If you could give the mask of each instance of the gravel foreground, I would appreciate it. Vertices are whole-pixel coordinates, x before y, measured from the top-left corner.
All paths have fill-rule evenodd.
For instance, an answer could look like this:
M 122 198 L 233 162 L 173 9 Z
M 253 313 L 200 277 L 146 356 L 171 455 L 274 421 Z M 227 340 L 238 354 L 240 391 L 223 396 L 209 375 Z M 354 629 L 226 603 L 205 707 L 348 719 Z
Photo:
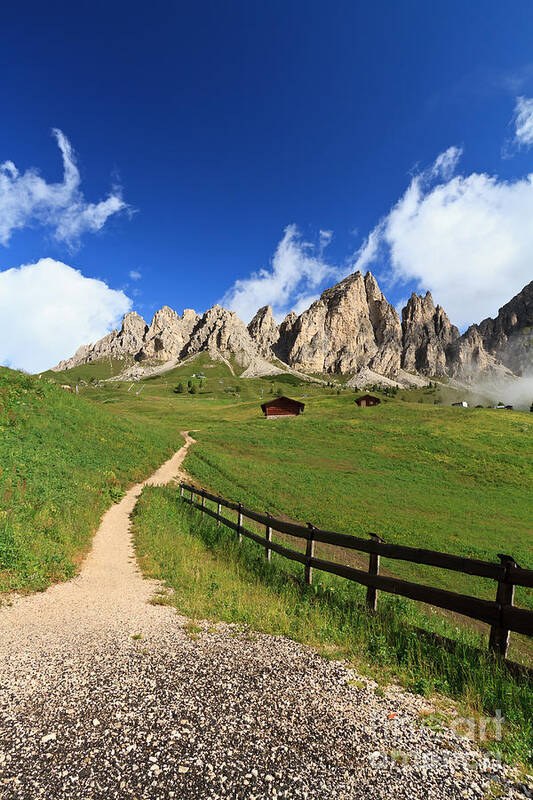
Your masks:
M 309 798 L 358 798 L 379 799 L 533 797 L 512 771 L 482 754 L 468 739 L 456 737 L 450 730 L 435 731 L 419 723 L 426 701 L 392 688 L 381 698 L 370 681 L 361 681 L 340 662 L 329 662 L 310 650 L 284 638 L 248 633 L 224 624 L 193 629 L 172 608 L 148 603 L 159 585 L 141 577 L 135 565 L 129 531 L 129 516 L 143 485 L 137 485 L 105 515 L 79 578 L 0 609 L 0 798 L 111 800 L 118 798 L 161 800 L 168 798 Z M 151 478 L 151 483 L 164 483 L 177 474 L 190 441 Z

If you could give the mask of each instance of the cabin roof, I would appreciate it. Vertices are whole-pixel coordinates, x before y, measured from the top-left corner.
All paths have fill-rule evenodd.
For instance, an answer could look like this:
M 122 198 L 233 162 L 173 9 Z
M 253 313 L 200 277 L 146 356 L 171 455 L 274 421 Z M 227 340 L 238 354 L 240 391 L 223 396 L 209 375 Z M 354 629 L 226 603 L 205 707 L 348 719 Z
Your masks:
M 281 403 L 282 404 L 286 403 L 294 405 L 299 407 L 303 409 L 305 406 L 305 404 L 293 399 L 286 396 L 279 396 L 263 403 L 261 407 L 263 411 L 270 406 L 274 406 Z

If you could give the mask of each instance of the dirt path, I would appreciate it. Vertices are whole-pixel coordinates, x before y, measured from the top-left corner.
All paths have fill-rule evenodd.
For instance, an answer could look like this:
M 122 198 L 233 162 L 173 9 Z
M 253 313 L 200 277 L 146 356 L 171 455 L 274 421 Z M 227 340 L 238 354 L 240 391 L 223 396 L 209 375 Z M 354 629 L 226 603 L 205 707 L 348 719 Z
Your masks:
M 440 798 L 483 798 L 496 785 L 499 797 L 525 797 L 520 789 L 511 787 L 506 771 L 496 761 L 482 759 L 479 751 L 468 743 L 420 726 L 418 717 L 425 701 L 392 690 L 383 697 L 375 693 L 373 683 L 354 682 L 354 675 L 340 663 L 329 662 L 288 639 L 245 633 L 227 625 L 203 626 L 199 637 L 187 635 L 187 621 L 170 608 L 148 603 L 159 585 L 142 578 L 136 567 L 128 520 L 144 484 L 137 484 L 105 514 L 79 577 L 0 609 L 0 800 L 82 800 L 210 798 L 270 798 L 400 800 Z M 192 440 L 187 433 L 185 445 L 145 483 L 160 484 L 180 475 L 180 465 Z
M 104 515 L 93 541 L 93 546 L 77 577 L 68 582 L 55 585 L 44 592 L 17 599 L 11 607 L 0 607 L 0 659 L 15 648 L 19 651 L 31 646 L 34 636 L 41 639 L 64 634 L 65 624 L 77 631 L 79 636 L 84 635 L 91 629 L 122 630 L 137 629 L 145 620 L 151 625 L 154 614 L 149 614 L 147 603 L 154 593 L 155 582 L 144 580 L 137 569 L 130 533 L 130 515 L 144 486 L 165 484 L 180 475 L 180 467 L 188 449 L 194 440 L 188 433 L 182 432 L 186 443 L 147 480 L 131 487 L 119 503 L 111 507 Z

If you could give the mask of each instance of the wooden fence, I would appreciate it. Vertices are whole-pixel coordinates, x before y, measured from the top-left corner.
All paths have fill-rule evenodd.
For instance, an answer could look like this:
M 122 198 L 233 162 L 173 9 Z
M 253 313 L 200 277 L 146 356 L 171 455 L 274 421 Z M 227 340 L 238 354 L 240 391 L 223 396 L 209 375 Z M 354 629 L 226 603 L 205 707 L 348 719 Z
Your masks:
M 313 568 L 346 578 L 367 587 L 366 602 L 369 610 L 376 611 L 378 590 L 398 595 L 461 614 L 490 625 L 489 649 L 504 657 L 507 653 L 510 631 L 533 637 L 533 611 L 513 606 L 515 585 L 533 588 L 533 570 L 521 569 L 511 556 L 499 554 L 500 564 L 418 548 L 388 544 L 375 534 L 369 534 L 369 539 L 318 529 L 309 523 L 305 525 L 292 523 L 245 508 L 241 503 L 232 502 L 186 483 L 180 483 L 180 494 L 183 500 L 236 532 L 240 542 L 244 535 L 265 548 L 266 558 L 270 561 L 272 551 L 304 565 L 305 583 L 312 584 Z M 482 599 L 379 574 L 380 556 L 491 579 L 497 582 L 496 599 L 492 601 Z M 369 554 L 368 571 L 317 558 L 314 553 L 316 542 Z M 273 531 L 306 540 L 306 553 L 290 549 L 272 540 Z M 243 526 L 243 517 L 265 526 L 264 538 Z M 237 512 L 237 520 L 233 521 L 222 515 L 222 507 Z M 205 506 L 206 499 L 216 504 L 216 510 Z M 185 496 L 185 492 L 190 492 L 190 498 Z

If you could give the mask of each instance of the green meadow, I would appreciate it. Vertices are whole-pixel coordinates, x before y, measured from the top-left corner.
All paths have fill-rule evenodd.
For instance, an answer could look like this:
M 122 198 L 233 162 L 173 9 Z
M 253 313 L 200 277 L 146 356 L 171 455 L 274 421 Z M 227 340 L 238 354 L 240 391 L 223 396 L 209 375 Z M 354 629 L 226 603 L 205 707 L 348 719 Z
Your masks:
M 135 419 L 110 415 L 103 409 L 46 381 L 0 367 L 0 592 L 39 590 L 56 581 L 67 579 L 75 573 L 104 511 L 121 496 L 127 486 L 144 477 L 180 446 L 179 427 L 154 420 L 148 427 Z
M 484 408 L 451 408 L 451 401 L 463 397 L 445 385 L 401 392 L 391 397 L 378 393 L 383 403 L 375 408 L 358 408 L 353 400 L 357 395 L 336 378 L 327 385 L 309 383 L 293 375 L 240 380 L 238 366 L 211 361 L 205 353 L 178 368 L 135 384 L 111 382 L 81 388 L 81 396 L 123 420 L 157 426 L 196 430 L 197 444 L 190 450 L 184 466 L 199 485 L 256 509 L 348 534 L 378 533 L 386 542 L 418 546 L 497 562 L 498 552 L 512 555 L 521 566 L 533 568 L 533 414 Z M 404 562 L 382 560 L 382 570 L 408 579 L 490 599 L 496 597 L 494 582 Z M 265 420 L 259 405 L 281 391 L 306 403 L 304 414 L 296 418 Z M 512 635 L 511 656 L 520 661 L 533 659 L 533 647 L 529 639 Z M 533 591 L 518 588 L 517 603 L 533 609 Z M 486 637 L 486 626 L 450 616 L 458 627 L 469 626 Z M 357 566 L 366 564 L 366 557 L 346 552 L 343 559 Z M 420 606 L 430 620 L 436 615 L 430 608 Z M 335 557 L 330 550 L 318 547 L 318 553 Z M 190 394 L 188 383 L 195 386 L 196 393 Z M 56 375 L 61 382 L 70 373 Z M 184 392 L 174 391 L 180 383 Z
M 386 541 L 496 561 L 498 553 L 511 554 L 521 566 L 533 568 L 532 528 L 533 510 L 533 414 L 484 408 L 451 408 L 450 401 L 464 398 L 445 384 L 380 396 L 383 403 L 375 408 L 357 408 L 354 393 L 335 377 L 324 384 L 310 383 L 293 374 L 241 380 L 238 365 L 213 362 L 204 354 L 173 370 L 138 382 L 105 380 L 122 365 L 100 361 L 72 371 L 31 377 L 6 369 L 0 370 L 0 591 L 39 589 L 75 574 L 103 512 L 133 482 L 145 477 L 182 444 L 181 430 L 192 430 L 197 441 L 187 456 L 185 467 L 197 484 L 256 509 L 348 534 L 377 533 Z M 347 657 L 371 675 L 398 679 L 415 690 L 453 695 L 475 714 L 507 707 L 513 730 L 505 745 L 509 757 L 524 760 L 531 745 L 531 684 L 527 678 L 512 678 L 484 653 L 487 626 L 419 604 L 380 594 L 377 615 L 369 616 L 362 606 L 364 591 L 352 583 L 316 571 L 311 591 L 300 585 L 302 567 L 277 557 L 267 566 L 261 548 L 248 541 L 239 549 L 232 533 L 210 526 L 196 511 L 183 507 L 175 489 L 145 491 L 135 516 L 136 546 L 144 570 L 165 580 L 176 590 L 172 602 L 193 618 L 223 619 L 270 632 L 278 632 L 319 647 L 326 654 Z M 496 588 L 494 582 L 382 558 L 383 572 L 493 600 Z M 303 400 L 306 412 L 298 418 L 265 420 L 259 404 L 281 393 Z M 532 639 L 511 635 L 510 658 L 532 665 Z M 317 546 L 317 554 L 365 567 L 367 557 Z M 533 592 L 518 589 L 516 603 L 533 609 Z M 56 383 L 78 384 L 78 395 L 57 387 Z M 437 644 L 436 633 L 456 643 L 449 649 Z

